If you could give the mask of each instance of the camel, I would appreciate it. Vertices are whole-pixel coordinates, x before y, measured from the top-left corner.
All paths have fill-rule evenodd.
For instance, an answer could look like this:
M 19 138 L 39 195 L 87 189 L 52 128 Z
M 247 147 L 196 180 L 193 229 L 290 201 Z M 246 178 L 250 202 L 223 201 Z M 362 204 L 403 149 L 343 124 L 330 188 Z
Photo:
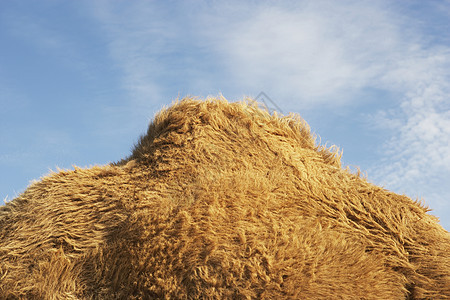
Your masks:
M 229 102 L 222 98 L 195 99 L 186 98 L 177 101 L 157 114 L 128 157 L 107 165 L 54 172 L 31 184 L 23 193 L 0 208 L 0 299 L 450 299 L 450 236 L 424 204 L 370 183 L 366 178 L 341 166 L 341 151 L 318 144 L 307 123 L 297 114 L 285 116 L 270 114 L 253 101 Z

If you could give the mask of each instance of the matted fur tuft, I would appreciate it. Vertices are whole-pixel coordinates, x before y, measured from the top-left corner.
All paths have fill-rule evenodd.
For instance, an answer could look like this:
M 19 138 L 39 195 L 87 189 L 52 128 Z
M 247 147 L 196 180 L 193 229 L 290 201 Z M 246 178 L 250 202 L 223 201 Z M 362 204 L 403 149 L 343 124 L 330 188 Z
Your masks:
M 157 115 L 128 158 L 111 165 L 53 173 L 32 184 L 24 193 L 0 208 L 0 299 L 443 299 L 450 298 L 450 236 L 427 211 L 426 207 L 406 197 L 382 189 L 341 167 L 339 150 L 318 145 L 307 124 L 297 115 L 282 117 L 270 114 L 253 102 L 230 103 L 223 99 L 182 99 Z

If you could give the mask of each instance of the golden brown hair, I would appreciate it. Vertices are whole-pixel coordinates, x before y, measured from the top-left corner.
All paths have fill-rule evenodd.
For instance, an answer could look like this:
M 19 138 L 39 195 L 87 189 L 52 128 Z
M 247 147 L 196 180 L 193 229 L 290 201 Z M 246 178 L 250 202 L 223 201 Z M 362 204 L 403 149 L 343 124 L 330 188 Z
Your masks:
M 316 144 L 308 126 L 298 115 L 283 117 L 271 115 L 253 102 L 230 103 L 223 99 L 182 99 L 158 114 L 129 157 L 111 165 L 53 173 L 32 184 L 23 194 L 0 208 L 0 299 L 32 298 L 39 299 L 387 299 L 450 299 L 450 236 L 422 204 L 374 185 L 341 167 L 339 152 Z

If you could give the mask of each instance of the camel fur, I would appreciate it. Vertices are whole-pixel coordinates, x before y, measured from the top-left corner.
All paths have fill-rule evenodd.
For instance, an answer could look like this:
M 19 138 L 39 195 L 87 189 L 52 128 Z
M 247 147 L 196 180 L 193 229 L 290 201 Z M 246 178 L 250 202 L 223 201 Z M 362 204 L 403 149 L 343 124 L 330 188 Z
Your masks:
M 161 111 L 155 118 L 128 158 L 110 165 L 57 171 L 32 184 L 20 195 L 0 208 L 0 299 L 450 299 L 450 236 L 422 204 L 369 183 L 366 179 L 341 166 L 340 152 L 317 145 L 307 124 L 297 115 L 273 116 L 253 102 L 230 103 L 223 99 L 198 100 L 186 98 Z

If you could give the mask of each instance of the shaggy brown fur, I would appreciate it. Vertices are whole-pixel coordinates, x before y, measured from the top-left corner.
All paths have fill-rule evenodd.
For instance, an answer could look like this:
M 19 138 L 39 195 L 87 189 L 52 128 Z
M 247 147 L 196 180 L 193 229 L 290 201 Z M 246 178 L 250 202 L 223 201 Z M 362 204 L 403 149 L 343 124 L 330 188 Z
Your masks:
M 263 299 L 450 299 L 450 234 L 443 229 L 421 204 L 378 187 L 341 167 L 339 152 L 316 145 L 307 124 L 297 116 L 279 117 L 270 115 L 253 104 L 229 103 L 224 99 L 200 101 L 185 99 L 158 114 L 128 159 L 112 165 L 54 173 L 33 184 L 21 195 L 0 209 L 0 299 Z

